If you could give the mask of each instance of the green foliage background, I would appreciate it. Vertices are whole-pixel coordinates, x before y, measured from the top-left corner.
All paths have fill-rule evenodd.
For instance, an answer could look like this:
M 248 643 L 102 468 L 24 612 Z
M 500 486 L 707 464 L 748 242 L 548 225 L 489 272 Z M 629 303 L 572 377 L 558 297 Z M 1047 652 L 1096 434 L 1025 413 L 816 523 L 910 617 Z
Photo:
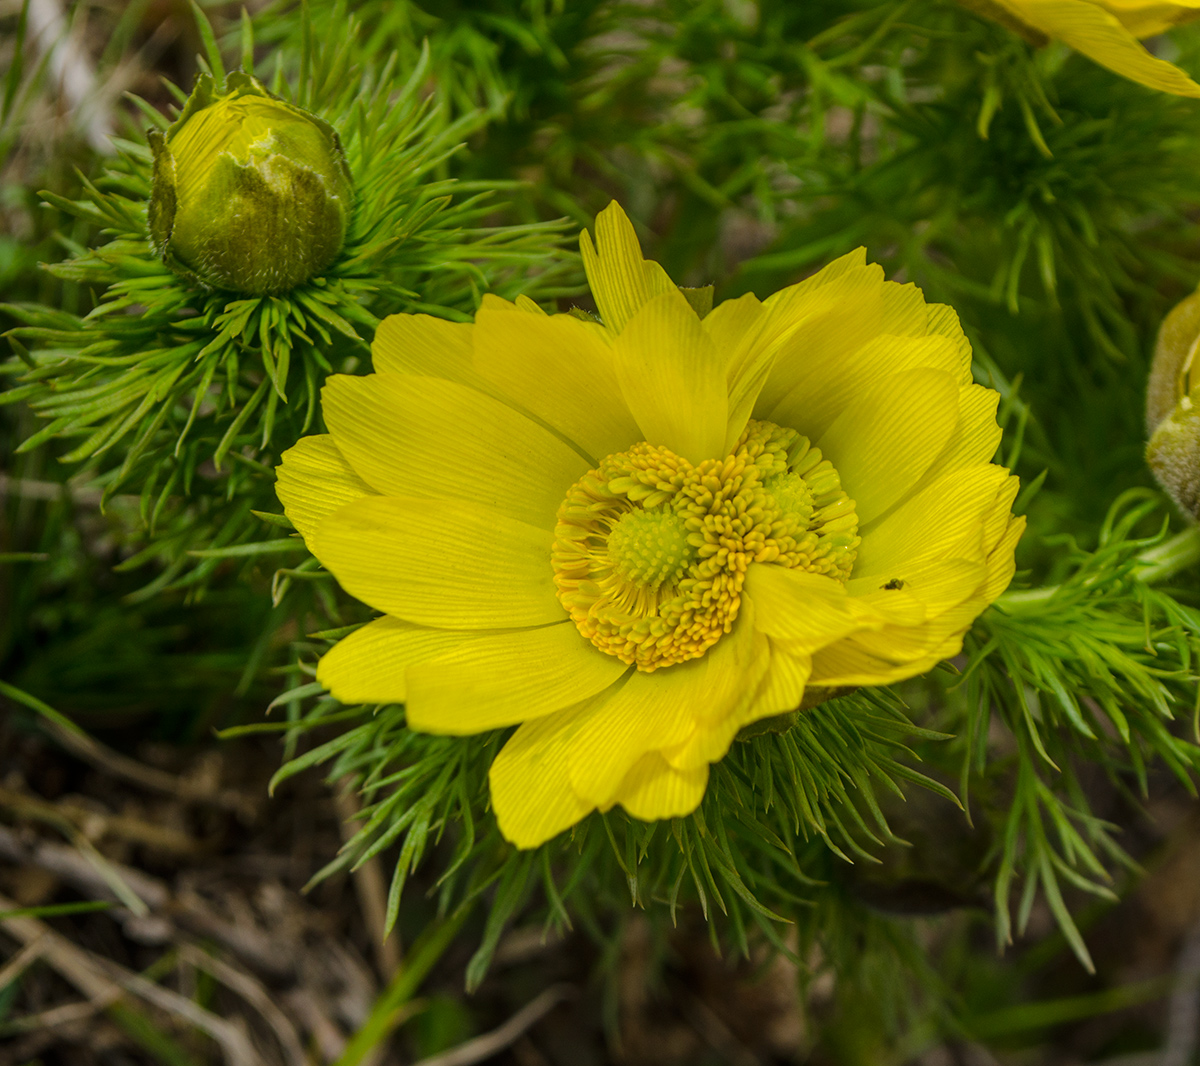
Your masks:
M 138 104 L 107 159 L 80 145 L 40 157 L 22 138 L 41 72 L 14 61 L 5 84 L 0 142 L 10 160 L 0 195 L 24 238 L 0 241 L 1 319 L 14 355 L 0 370 L 0 446 L 7 483 L 0 526 L 0 676 L 94 729 L 132 723 L 175 742 L 200 739 L 212 728 L 281 731 L 282 778 L 321 763 L 334 778 L 357 774 L 368 805 L 363 829 L 330 870 L 385 852 L 396 862 L 390 917 L 424 913 L 403 891 L 412 869 L 433 869 L 445 920 L 480 901 L 489 917 L 466 979 L 479 981 L 507 921 L 529 909 L 611 941 L 633 905 L 668 924 L 678 907 L 702 908 L 720 945 L 742 951 L 758 936 L 834 970 L 844 997 L 825 1037 L 847 1063 L 898 1061 L 930 1034 L 979 1033 L 997 990 L 938 981 L 912 923 L 879 910 L 907 875 L 894 874 L 899 796 L 929 791 L 971 812 L 931 861 L 933 886 L 988 907 L 998 943 L 1008 943 L 1044 899 L 1079 962 L 1092 965 L 1078 919 L 1087 896 L 1108 900 L 1132 866 L 1116 829 L 1092 812 L 1088 777 L 1100 772 L 1134 803 L 1163 768 L 1195 791 L 1198 638 L 1196 541 L 1154 486 L 1142 461 L 1144 381 L 1158 321 L 1200 278 L 1200 105 L 1132 85 L 1057 44 L 1040 50 L 947 0 L 487 0 L 458 3 L 280 1 L 237 23 L 215 4 L 203 64 L 248 66 L 341 129 L 362 198 L 350 247 L 322 285 L 285 299 L 239 302 L 189 289 L 149 257 L 143 210 L 149 159 L 142 126 L 166 124 L 160 102 Z M 486 768 L 503 735 L 451 741 L 408 733 L 401 708 L 340 708 L 309 678 L 327 642 L 366 618 L 289 536 L 270 484 L 279 453 L 320 423 L 314 395 L 327 372 L 366 372 L 373 325 L 395 310 L 469 316 L 486 290 L 566 307 L 583 293 L 572 233 L 615 196 L 638 224 L 646 249 L 683 285 L 716 284 L 717 298 L 774 291 L 861 244 L 890 274 L 957 308 L 975 349 L 977 379 L 1001 391 L 1002 461 L 1021 476 L 1028 523 L 1012 592 L 979 620 L 956 663 L 894 690 L 857 693 L 818 707 L 788 731 L 735 744 L 696 816 L 650 827 L 613 812 L 528 855 L 505 846 L 486 807 Z M 1183 68 L 1200 74 L 1200 31 L 1181 27 L 1163 45 Z M 879 878 L 856 871 L 885 857 Z

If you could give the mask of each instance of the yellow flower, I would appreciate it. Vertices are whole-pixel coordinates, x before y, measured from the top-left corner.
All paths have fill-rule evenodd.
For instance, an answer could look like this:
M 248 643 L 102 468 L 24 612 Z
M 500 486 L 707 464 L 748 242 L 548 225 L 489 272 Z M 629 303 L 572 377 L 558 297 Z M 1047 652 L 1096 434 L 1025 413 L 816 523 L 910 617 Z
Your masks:
M 1033 40 L 1044 43 L 1044 38 L 1057 39 L 1118 74 L 1151 88 L 1183 96 L 1200 96 L 1200 86 L 1176 66 L 1153 56 L 1138 40 L 1164 32 L 1174 26 L 1200 17 L 1200 0 L 1029 0 L 959 0 L 967 7 L 1007 25 Z
M 514 304 L 487 295 L 472 325 L 401 314 L 383 321 L 374 342 L 375 375 L 331 377 L 322 396 L 329 435 L 306 438 L 283 456 L 277 488 L 286 512 L 316 556 L 350 592 L 385 614 L 334 647 L 319 663 L 318 678 L 343 702 L 406 702 L 409 725 L 420 731 L 465 735 L 519 724 L 490 769 L 492 803 L 505 837 L 522 847 L 536 846 L 596 810 L 619 804 L 639 819 L 687 815 L 702 799 L 709 771 L 744 725 L 816 702 L 836 687 L 880 684 L 917 675 L 958 650 L 970 622 L 1007 587 L 1023 522 L 1010 515 L 1017 480 L 989 461 L 997 446 L 996 393 L 971 382 L 970 349 L 951 308 L 926 304 L 917 287 L 886 282 L 860 249 L 763 302 L 749 294 L 700 315 L 658 264 L 644 261 L 631 225 L 615 203 L 596 219 L 596 246 L 583 234 L 584 263 L 603 324 L 574 314 L 548 316 L 523 297 Z

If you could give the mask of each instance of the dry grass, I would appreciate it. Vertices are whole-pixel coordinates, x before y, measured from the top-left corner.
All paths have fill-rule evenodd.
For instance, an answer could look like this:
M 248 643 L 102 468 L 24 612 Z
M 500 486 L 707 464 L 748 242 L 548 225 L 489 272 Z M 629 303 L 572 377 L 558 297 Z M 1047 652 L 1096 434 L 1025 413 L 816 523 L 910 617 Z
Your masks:
M 337 1062 L 403 957 L 399 937 L 381 941 L 385 870 L 366 866 L 351 877 L 335 877 L 304 896 L 300 889 L 342 844 L 341 821 L 353 814 L 352 797 L 308 775 L 268 799 L 265 785 L 279 755 L 268 745 L 245 740 L 191 752 L 147 744 L 138 759 L 50 725 L 50 735 L 29 732 L 13 717 L 0 733 L 0 911 L 93 901 L 111 904 L 105 910 L 51 917 L 13 916 L 0 920 L 0 988 L 10 987 L 0 1032 L 0 1066 L 145 1062 L 278 1066 Z M 579 935 L 546 942 L 539 928 L 517 928 L 501 943 L 493 974 L 473 998 L 462 994 L 462 972 L 481 930 L 469 925 L 408 1009 L 412 1020 L 369 1062 L 410 1063 L 455 1027 L 463 1038 L 428 1061 L 430 1066 L 468 1066 L 472 1063 L 602 1063 L 619 1053 L 627 1063 L 793 1062 L 806 1036 L 799 1021 L 795 968 L 778 959 L 750 982 L 756 967 L 717 959 L 700 929 L 686 922 L 672 947 L 667 987 L 655 987 L 650 926 L 636 917 L 626 929 L 613 990 L 623 1035 L 620 1050 L 606 1040 L 595 946 Z M 421 899 L 401 914 L 402 933 L 415 937 L 430 907 Z

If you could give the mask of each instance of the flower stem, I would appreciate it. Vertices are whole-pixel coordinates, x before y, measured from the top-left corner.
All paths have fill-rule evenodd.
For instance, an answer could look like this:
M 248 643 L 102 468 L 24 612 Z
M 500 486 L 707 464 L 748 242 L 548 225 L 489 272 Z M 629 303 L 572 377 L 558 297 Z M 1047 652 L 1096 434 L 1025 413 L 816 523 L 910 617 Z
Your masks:
M 1200 562 L 1200 525 L 1193 525 L 1171 538 L 1139 554 L 1136 559 L 1135 576 L 1145 584 L 1155 584 L 1169 579 L 1181 571 Z M 1006 609 L 1020 609 L 1040 605 L 1051 599 L 1061 586 L 1057 585 L 1006 593 L 996 603 Z
M 428 927 L 414 943 L 403 964 L 376 1001 L 365 1023 L 350 1040 L 333 1066 L 359 1066 L 369 1053 L 385 1041 L 407 1015 L 403 1010 L 429 972 L 452 942 L 464 923 L 473 905 L 473 899 L 463 903 L 447 917 Z
M 1138 558 L 1139 565 L 1138 576 L 1144 582 L 1152 584 L 1169 579 L 1179 572 L 1200 562 L 1200 526 L 1193 525 L 1170 539 L 1142 553 Z

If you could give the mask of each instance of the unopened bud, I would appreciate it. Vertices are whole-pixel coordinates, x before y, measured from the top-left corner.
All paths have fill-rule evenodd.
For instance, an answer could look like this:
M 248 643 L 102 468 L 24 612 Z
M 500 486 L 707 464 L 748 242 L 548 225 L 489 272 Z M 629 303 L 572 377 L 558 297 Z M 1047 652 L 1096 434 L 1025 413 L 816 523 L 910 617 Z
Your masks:
M 1193 517 L 1200 517 L 1200 364 L 1197 360 L 1197 349 L 1200 345 L 1200 293 L 1200 289 L 1175 307 L 1165 319 L 1160 330 L 1148 382 L 1147 397 L 1147 425 L 1151 436 L 1146 451 L 1147 462 L 1160 484 L 1184 511 Z
M 150 131 L 154 163 L 149 219 L 153 248 L 173 270 L 208 287 L 257 295 L 284 293 L 328 267 L 343 247 L 352 201 L 351 179 L 336 131 L 325 121 L 275 96 L 253 77 L 236 72 L 228 77 L 225 93 L 217 93 L 211 76 L 201 76 L 178 119 L 165 133 Z

